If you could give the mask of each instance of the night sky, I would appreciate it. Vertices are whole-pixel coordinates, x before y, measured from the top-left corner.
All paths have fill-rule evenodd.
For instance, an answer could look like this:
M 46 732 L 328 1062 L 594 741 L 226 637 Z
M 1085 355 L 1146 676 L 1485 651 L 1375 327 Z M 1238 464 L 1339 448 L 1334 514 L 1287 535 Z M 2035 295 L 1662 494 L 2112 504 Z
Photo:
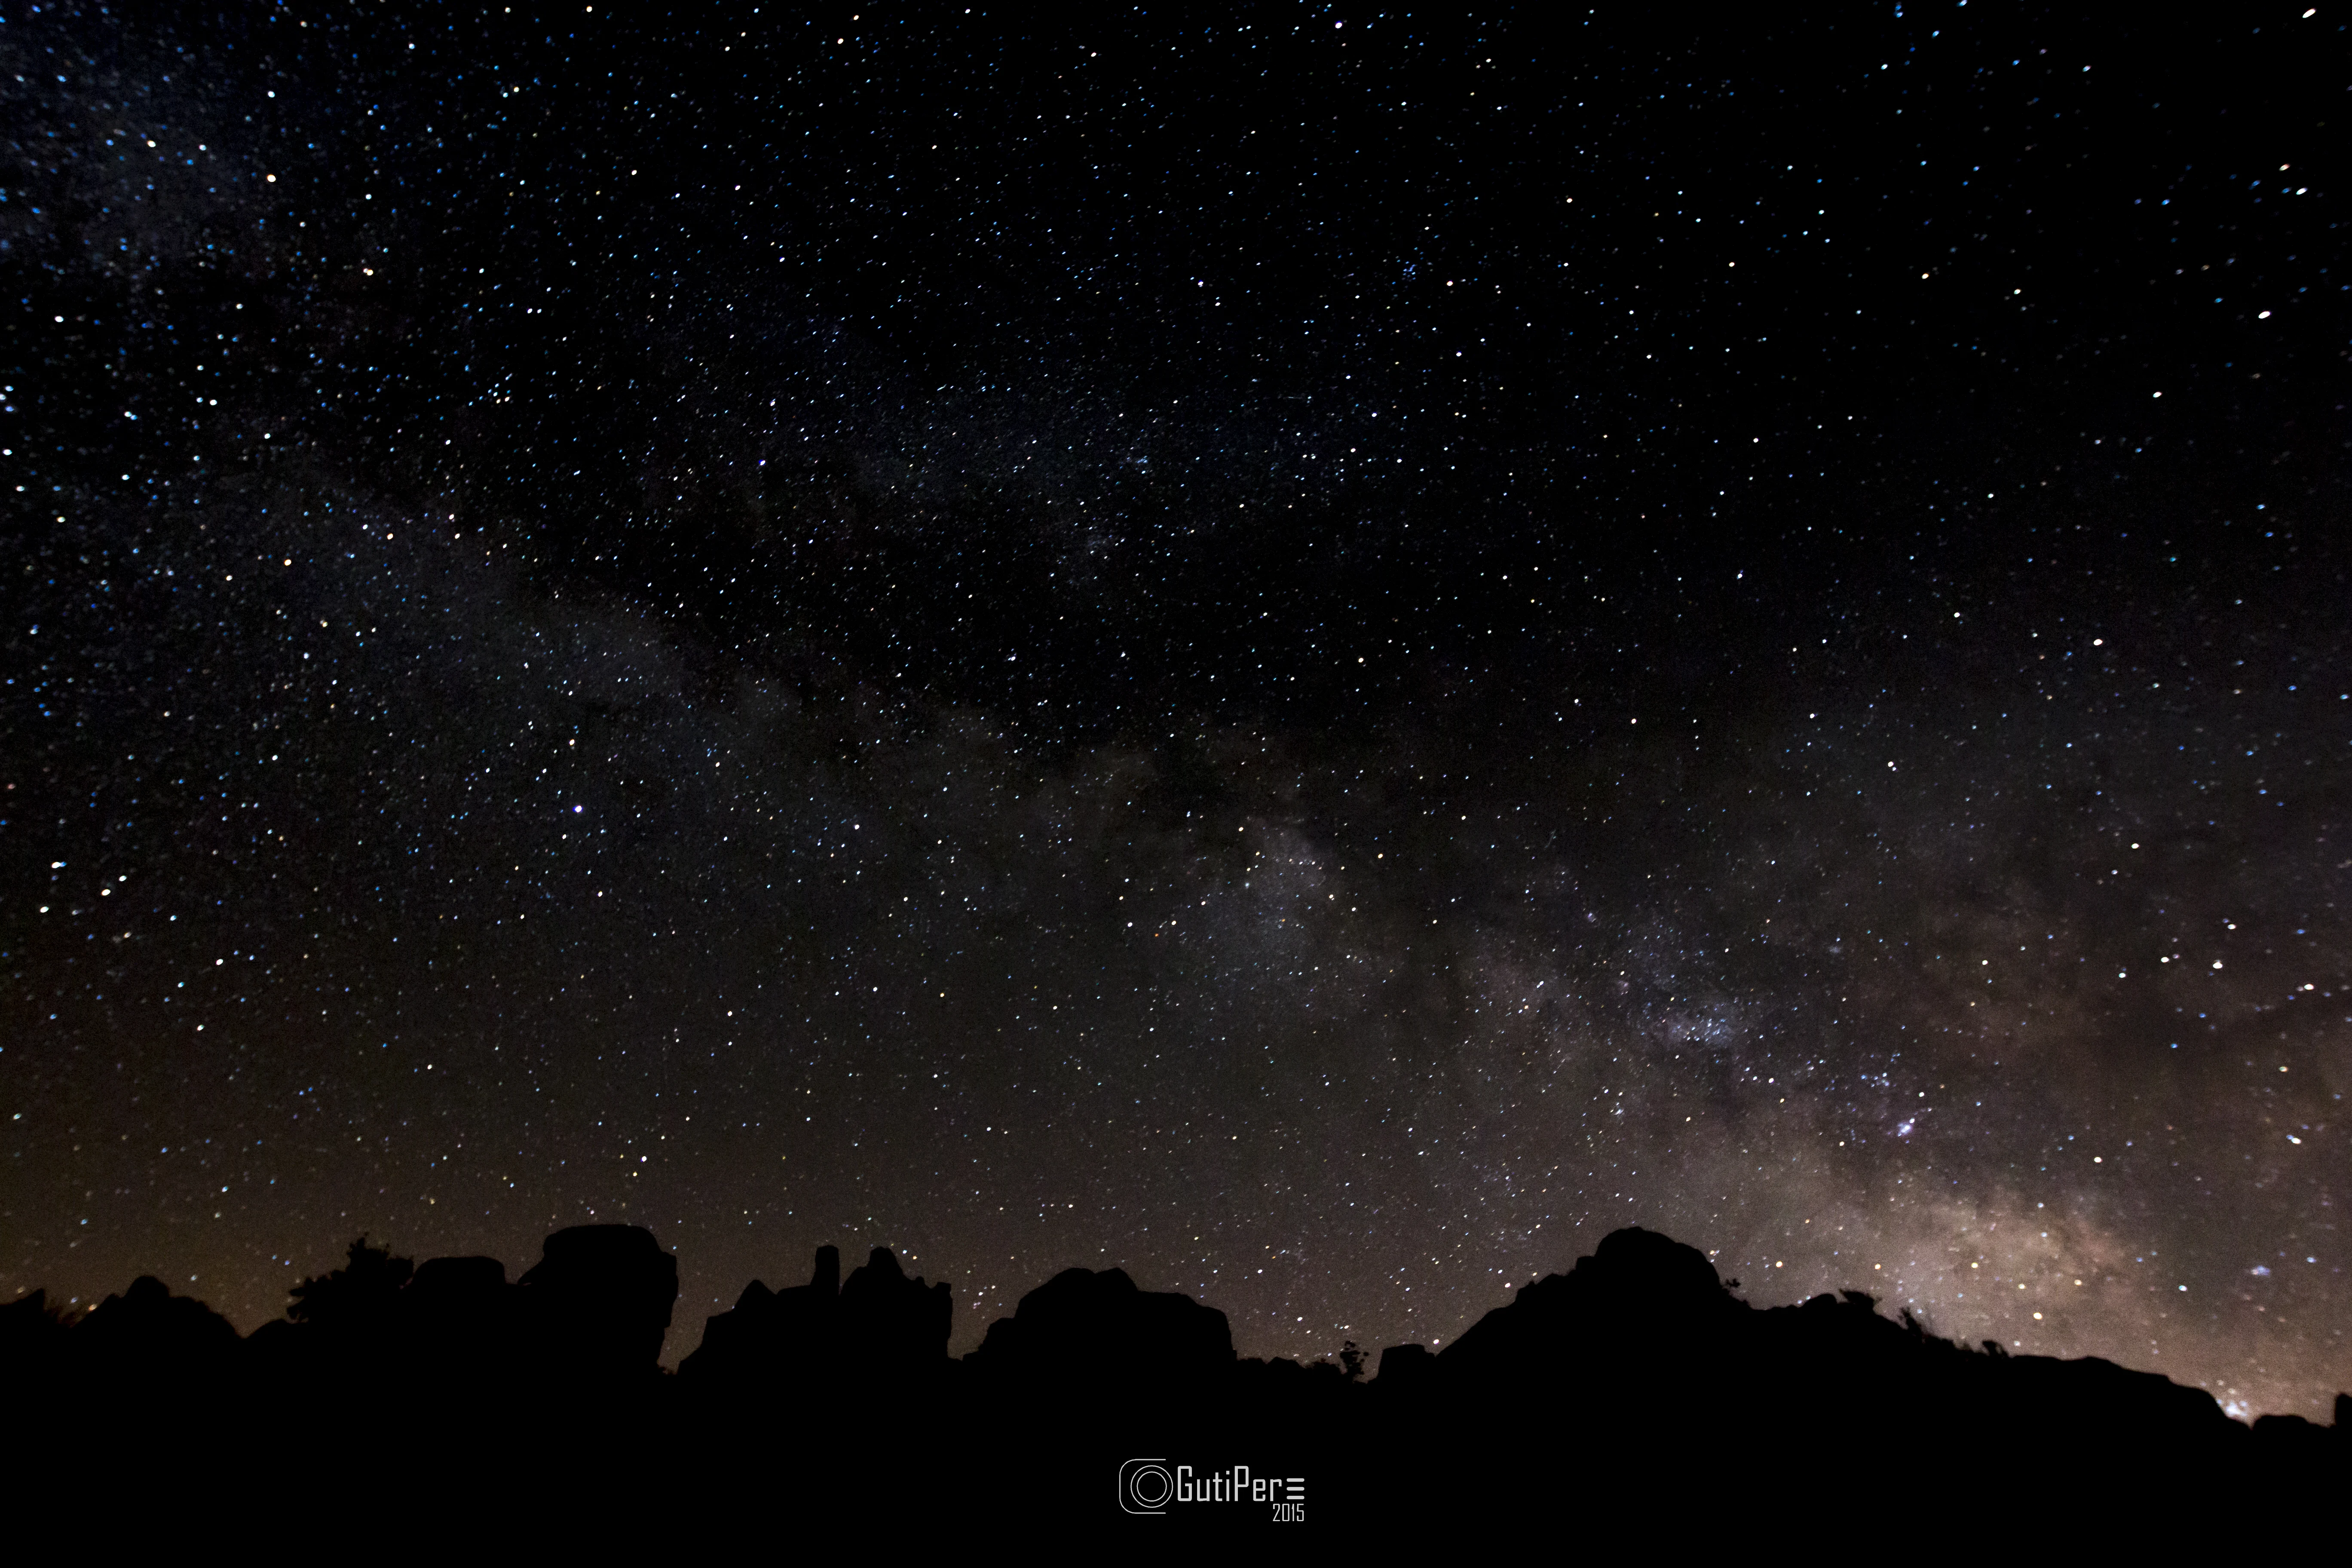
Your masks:
M 2342 12 L 2263 5 L 2094 26 L 1996 3 L 1880 5 L 1830 24 L 1711 12 L 1108 11 L 1071 26 L 1021 10 L 256 4 L 5 6 L 0 32 L 6 546 L 0 584 L 0 1298 L 37 1286 L 86 1302 L 151 1271 L 253 1328 L 363 1231 L 408 1256 L 490 1252 L 519 1272 L 559 1226 L 645 1224 L 682 1263 L 673 1362 L 751 1277 L 796 1283 L 816 1245 L 887 1246 L 956 1289 L 956 1352 L 1056 1269 L 1113 1265 L 1225 1310 L 1244 1355 L 1444 1342 L 1629 1223 L 1697 1244 L 1759 1305 L 1859 1286 L 1945 1334 L 2159 1370 L 2248 1410 L 2314 1415 L 2352 1378 L 2346 1092 L 2352 1091 L 2352 747 Z

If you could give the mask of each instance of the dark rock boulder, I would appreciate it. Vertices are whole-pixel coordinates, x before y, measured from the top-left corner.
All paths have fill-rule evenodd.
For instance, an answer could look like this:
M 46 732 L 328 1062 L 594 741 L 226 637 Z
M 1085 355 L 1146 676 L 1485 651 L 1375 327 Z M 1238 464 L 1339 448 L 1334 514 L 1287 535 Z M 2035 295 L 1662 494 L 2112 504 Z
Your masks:
M 1567 1274 L 1548 1276 L 1523 1288 L 1510 1304 L 1489 1311 L 1437 1357 L 1449 1381 L 1470 1381 L 1498 1390 L 1568 1383 L 1613 1385 L 1654 1376 L 1659 1368 L 1702 1376 L 1705 1370 L 1688 1362 L 1688 1352 L 1721 1344 L 1731 1319 L 1741 1310 L 1703 1252 L 1656 1233 L 1631 1227 L 1613 1232 Z
M 571 1227 L 548 1237 L 541 1259 L 518 1281 L 519 1329 L 526 1338 L 528 1358 L 547 1373 L 593 1384 L 653 1377 L 678 1291 L 677 1260 L 643 1227 L 606 1225 Z
M 1067 1383 L 1106 1380 L 1127 1388 L 1155 1384 L 1179 1390 L 1189 1381 L 1229 1375 L 1236 1363 L 1226 1315 L 1180 1293 L 1141 1292 L 1124 1270 L 1071 1268 L 1022 1297 L 1013 1317 L 992 1323 L 982 1345 L 967 1358 L 974 1368 L 994 1377 Z
M 1413 1392 L 1429 1385 L 1437 1376 L 1436 1358 L 1425 1346 L 1416 1342 L 1390 1346 L 1381 1352 L 1375 1382 L 1386 1393 Z
M 0 1308 L 0 1400 L 49 1390 L 62 1373 L 70 1338 L 61 1314 L 50 1309 L 45 1290 L 37 1289 Z
M 429 1302 L 453 1310 L 467 1304 L 478 1306 L 496 1300 L 507 1286 L 505 1265 L 498 1258 L 486 1257 L 450 1257 L 429 1259 L 416 1269 L 407 1287 L 410 1302 Z
M 68 1331 L 78 1369 L 99 1378 L 141 1381 L 156 1378 L 203 1378 L 226 1375 L 238 1354 L 242 1340 L 229 1321 L 195 1298 L 173 1296 L 157 1278 L 141 1275 L 121 1295 L 110 1295 Z
M 45 1289 L 37 1289 L 0 1307 L 0 1355 L 13 1362 L 19 1357 L 36 1354 L 62 1343 L 64 1325 L 49 1309 Z
M 494 1378 L 511 1364 L 514 1352 L 513 1291 L 501 1261 L 488 1257 L 453 1257 L 430 1259 L 419 1266 L 402 1293 L 399 1352 L 416 1373 L 432 1377 Z

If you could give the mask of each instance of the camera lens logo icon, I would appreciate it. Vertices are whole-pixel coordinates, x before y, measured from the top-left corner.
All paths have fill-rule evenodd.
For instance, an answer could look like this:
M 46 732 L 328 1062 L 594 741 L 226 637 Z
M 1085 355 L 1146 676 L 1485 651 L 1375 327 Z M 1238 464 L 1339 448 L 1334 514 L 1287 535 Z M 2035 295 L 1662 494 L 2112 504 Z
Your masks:
M 1162 1514 L 1174 1491 L 1173 1480 L 1162 1459 L 1139 1458 L 1124 1462 L 1118 1471 L 1118 1500 L 1123 1510 L 1133 1514 Z

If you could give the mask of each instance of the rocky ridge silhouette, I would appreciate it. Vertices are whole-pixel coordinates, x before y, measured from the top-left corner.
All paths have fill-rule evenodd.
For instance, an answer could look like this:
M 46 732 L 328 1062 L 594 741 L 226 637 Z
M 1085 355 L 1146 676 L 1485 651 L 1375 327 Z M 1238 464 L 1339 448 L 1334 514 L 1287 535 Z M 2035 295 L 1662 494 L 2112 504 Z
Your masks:
M 2020 1467 L 2084 1486 L 2095 1479 L 2352 1477 L 2352 1397 L 2337 1396 L 2333 1427 L 2286 1415 L 2233 1421 L 2206 1392 L 2095 1359 L 2063 1361 L 1944 1341 L 1857 1290 L 1763 1310 L 1738 1300 L 1697 1249 L 1639 1228 L 1615 1231 L 1570 1270 L 1533 1281 L 1439 1352 L 1406 1344 L 1328 1363 L 1238 1358 L 1224 1314 L 1181 1294 L 1142 1291 L 1123 1270 L 1068 1269 L 1032 1290 L 962 1359 L 950 1358 L 950 1287 L 908 1277 L 887 1248 L 843 1279 L 836 1248 L 819 1247 L 809 1282 L 775 1290 L 754 1279 L 731 1310 L 713 1315 L 674 1376 L 658 1363 L 678 1292 L 676 1261 L 646 1229 L 600 1225 L 555 1232 L 539 1262 L 510 1284 L 497 1259 L 451 1257 L 412 1267 L 361 1237 L 341 1268 L 298 1287 L 288 1317 L 241 1338 L 224 1318 L 148 1276 L 85 1313 L 58 1312 L 38 1290 L 0 1309 L 0 1383 L 23 1419 L 118 1427 L 200 1408 L 220 1418 L 332 1429 L 336 1452 L 494 1458 L 503 1473 L 627 1433 L 638 1447 L 660 1432 L 673 1485 L 800 1488 L 879 1499 L 918 1472 L 924 1506 L 1007 1512 L 1038 1476 L 1078 1478 L 1108 1509 L 1110 1467 L 1135 1454 L 1190 1450 L 1322 1475 L 1401 1521 L 1434 1498 L 1552 1496 L 1564 1485 L 1713 1489 L 1793 1480 L 1827 1463 L 1843 1479 L 1895 1486 L 1948 1465 Z

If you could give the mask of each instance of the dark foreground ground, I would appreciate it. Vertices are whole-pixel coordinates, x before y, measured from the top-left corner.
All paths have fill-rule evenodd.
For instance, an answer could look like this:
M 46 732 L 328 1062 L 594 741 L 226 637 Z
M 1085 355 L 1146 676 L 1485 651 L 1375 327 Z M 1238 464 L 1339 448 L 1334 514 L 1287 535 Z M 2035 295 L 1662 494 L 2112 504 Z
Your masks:
M 1180 1295 L 1139 1292 L 1122 1271 L 1069 1270 L 1033 1291 L 961 1361 L 948 1358 L 949 1287 L 907 1278 L 885 1250 L 843 1279 L 835 1249 L 820 1250 L 811 1282 L 774 1291 L 755 1280 L 671 1375 L 657 1363 L 677 1293 L 676 1263 L 644 1229 L 607 1226 L 559 1232 L 517 1283 L 491 1258 L 405 1261 L 355 1243 L 346 1268 L 300 1287 L 289 1318 L 242 1338 L 218 1314 L 147 1278 L 79 1317 L 53 1312 L 37 1294 L 0 1310 L 0 1374 L 15 1437 L 16 1516 L 117 1537 L 277 1526 L 358 1549 L 421 1521 L 520 1540 L 670 1548 L 747 1529 L 804 1543 L 844 1531 L 941 1548 L 1003 1529 L 1123 1551 L 1160 1541 L 1480 1539 L 1627 1530 L 1693 1547 L 1768 1534 L 1798 1545 L 1894 1526 L 1928 1548 L 2032 1517 L 2098 1534 L 2339 1531 L 2352 1478 L 2352 1398 L 2339 1396 L 2333 1427 L 2278 1415 L 2236 1423 L 2206 1393 L 2102 1361 L 2015 1356 L 1937 1339 L 1856 1291 L 1759 1310 L 1733 1297 L 1699 1251 L 1643 1230 L 1617 1231 L 1568 1273 L 1535 1281 L 1438 1354 L 1412 1344 L 1314 1366 L 1235 1358 L 1224 1314 Z

